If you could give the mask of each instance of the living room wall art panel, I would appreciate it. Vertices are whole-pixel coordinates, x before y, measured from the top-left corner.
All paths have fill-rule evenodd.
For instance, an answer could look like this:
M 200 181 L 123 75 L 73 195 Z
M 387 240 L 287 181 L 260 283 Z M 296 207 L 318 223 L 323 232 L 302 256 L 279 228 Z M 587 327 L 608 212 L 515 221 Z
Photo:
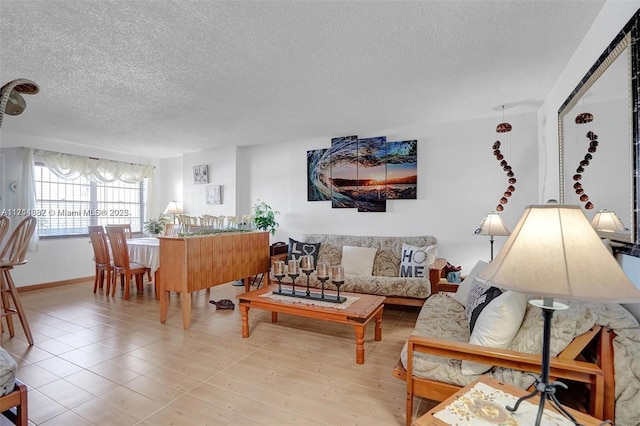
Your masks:
M 387 199 L 417 199 L 417 140 L 408 140 L 406 141 L 388 142 L 386 147 L 387 151 L 386 164 L 386 181 L 387 189 L 386 193 Z
M 307 201 L 320 201 L 331 200 L 333 208 L 355 208 L 361 212 L 385 212 L 388 199 L 417 199 L 417 140 L 386 142 L 386 136 L 359 139 L 356 135 L 331 138 L 331 148 L 307 151 Z
M 355 195 L 358 211 L 363 212 L 386 212 L 386 189 L 387 173 L 385 160 L 387 156 L 387 148 L 386 137 L 381 137 L 367 138 L 358 140 L 357 158 L 357 186 Z
M 356 135 L 351 136 L 332 138 L 332 142 L 330 152 L 331 176 L 331 188 L 332 186 L 331 199 L 333 208 L 355 208 L 357 205 L 357 180 L 358 176 L 357 157 L 358 140 Z
M 330 172 L 331 168 L 330 161 L 330 149 L 319 149 L 315 150 L 307 151 L 307 185 L 308 201 L 326 201 L 331 200 L 331 191 Z

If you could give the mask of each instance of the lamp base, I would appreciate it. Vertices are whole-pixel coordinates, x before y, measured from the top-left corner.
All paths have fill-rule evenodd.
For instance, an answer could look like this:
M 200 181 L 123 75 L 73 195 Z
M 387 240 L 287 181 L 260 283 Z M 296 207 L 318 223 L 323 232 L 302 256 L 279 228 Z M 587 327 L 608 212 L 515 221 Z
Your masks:
M 542 367 L 541 376 L 532 375 L 535 379 L 535 390 L 529 394 L 522 397 L 517 401 L 513 408 L 508 406 L 506 407 L 510 412 L 516 412 L 521 402 L 539 394 L 540 398 L 538 410 L 535 425 L 540 426 L 546 400 L 550 401 L 554 407 L 575 425 L 580 425 L 575 419 L 560 403 L 556 397 L 556 387 L 568 388 L 564 383 L 557 381 L 549 383 L 550 371 L 550 350 L 551 324 L 554 311 L 559 310 L 567 309 L 568 306 L 554 301 L 553 298 L 546 297 L 541 300 L 530 300 L 529 303 L 534 306 L 541 308 L 544 322 L 543 338 Z
M 506 409 L 512 412 L 516 412 L 519 406 L 522 401 L 529 399 L 537 395 L 541 396 L 535 425 L 537 426 L 541 424 L 542 414 L 544 411 L 544 407 L 546 400 L 549 400 L 552 405 L 576 426 L 581 424 L 564 408 L 555 395 L 557 386 L 565 389 L 568 389 L 567 385 L 559 381 L 555 381 L 551 383 L 544 383 L 540 376 L 533 375 L 535 378 L 535 390 L 529 394 L 518 399 L 513 407 L 507 406 Z

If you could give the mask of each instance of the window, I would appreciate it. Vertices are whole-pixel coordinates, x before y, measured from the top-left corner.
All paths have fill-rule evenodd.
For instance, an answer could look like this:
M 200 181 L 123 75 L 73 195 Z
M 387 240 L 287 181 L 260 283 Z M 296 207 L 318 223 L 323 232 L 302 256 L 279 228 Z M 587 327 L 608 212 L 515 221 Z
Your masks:
M 81 177 L 74 180 L 67 180 L 59 177 L 53 173 L 42 163 L 35 163 L 36 207 L 41 213 L 38 218 L 39 236 L 44 237 L 53 236 L 84 235 L 88 233 L 87 226 L 126 223 L 130 223 L 134 232 L 141 232 L 144 220 L 144 201 L 146 197 L 146 179 L 139 183 L 132 184 L 119 181 L 108 183 L 97 183 L 85 177 Z

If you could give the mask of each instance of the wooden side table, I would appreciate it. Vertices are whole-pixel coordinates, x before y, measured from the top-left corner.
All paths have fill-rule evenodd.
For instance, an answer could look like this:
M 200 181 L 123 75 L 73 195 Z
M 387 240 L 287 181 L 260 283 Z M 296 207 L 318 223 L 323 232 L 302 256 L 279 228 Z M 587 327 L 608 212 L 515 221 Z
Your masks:
M 510 385 L 505 384 L 487 376 L 483 376 L 460 390 L 445 400 L 417 419 L 411 424 L 414 426 L 446 426 L 451 424 L 436 417 L 436 413 L 441 413 L 446 411 L 447 407 L 452 408 L 454 403 L 463 404 L 464 402 L 463 398 L 469 398 L 471 391 L 475 388 L 478 383 L 486 385 L 495 390 L 504 392 L 509 398 L 513 396 L 513 403 L 522 396 L 527 395 L 529 391 Z M 565 407 L 575 418 L 579 422 L 585 426 L 598 426 L 602 424 L 602 420 L 597 419 L 586 414 L 567 407 Z M 529 422 L 528 417 L 523 419 L 519 419 L 519 424 L 523 425 L 528 424 L 533 424 L 538 408 L 539 397 L 537 396 L 525 401 L 521 404 L 518 411 L 521 412 L 526 403 L 532 404 L 536 408 L 533 412 L 533 417 Z M 545 405 L 545 410 L 557 414 L 557 412 L 548 401 Z M 472 416 L 471 411 L 470 409 L 468 415 Z

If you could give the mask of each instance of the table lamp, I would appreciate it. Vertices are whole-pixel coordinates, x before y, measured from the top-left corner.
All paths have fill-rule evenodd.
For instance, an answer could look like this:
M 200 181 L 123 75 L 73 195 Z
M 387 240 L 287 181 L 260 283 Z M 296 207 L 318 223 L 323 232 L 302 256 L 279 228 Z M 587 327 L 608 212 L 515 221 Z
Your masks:
M 485 215 L 479 227 L 475 231 L 476 235 L 490 235 L 491 253 L 491 260 L 493 260 L 494 254 L 493 246 L 494 242 L 494 236 L 509 236 L 510 232 L 504 223 L 502 218 L 499 213 L 493 211 Z
M 506 407 L 511 411 L 516 411 L 521 401 L 540 394 L 540 401 L 535 425 L 540 425 L 546 399 L 550 400 L 565 416 L 577 424 L 575 420 L 560 404 L 555 395 L 555 387 L 558 382 L 549 383 L 551 321 L 555 310 L 566 309 L 566 305 L 553 301 L 555 297 L 585 301 L 620 303 L 625 302 L 640 302 L 640 290 L 633 285 L 604 245 L 579 206 L 559 205 L 544 205 L 528 207 L 498 255 L 477 277 L 487 281 L 486 285 L 537 295 L 543 300 L 530 300 L 531 304 L 541 308 L 544 321 L 541 375 L 536 378 L 535 389 L 532 393 L 518 400 L 514 407 Z
M 594 229 L 598 232 L 607 233 L 607 232 L 612 233 L 625 231 L 625 227 L 615 212 L 604 209 L 597 212 L 594 216 L 591 223 Z
M 183 212 L 182 204 L 174 200 L 173 200 L 168 203 L 168 204 L 163 214 L 172 214 L 173 216 L 173 222 L 175 225 L 176 221 L 176 214 L 182 214 Z

